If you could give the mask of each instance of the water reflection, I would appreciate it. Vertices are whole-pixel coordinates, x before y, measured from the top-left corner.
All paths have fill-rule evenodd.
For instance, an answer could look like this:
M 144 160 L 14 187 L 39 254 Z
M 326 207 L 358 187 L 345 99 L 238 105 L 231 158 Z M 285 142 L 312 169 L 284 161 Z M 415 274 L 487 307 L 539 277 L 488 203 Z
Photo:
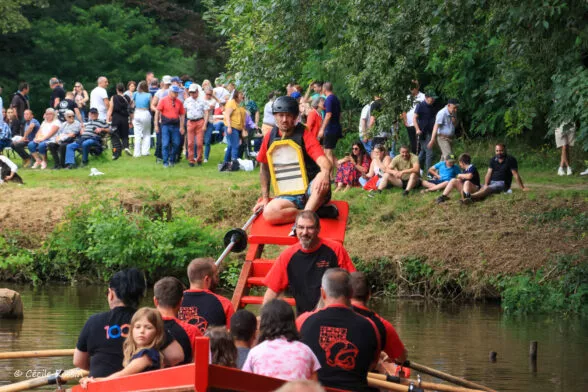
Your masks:
M 588 345 L 588 320 L 582 320 L 540 316 L 521 318 L 505 318 L 497 304 L 442 305 L 413 301 L 374 301 L 373 307 L 394 324 L 406 346 L 412 360 L 448 373 L 487 385 L 501 391 L 588 391 L 588 357 L 585 352 Z M 12 285 L 5 285 L 21 293 L 25 309 L 24 320 L 0 320 L 0 352 L 60 348 L 74 348 L 80 330 L 89 316 L 108 309 L 104 286 L 84 286 L 76 287 L 53 285 L 34 288 Z M 39 358 L 16 360 L 0 360 L 0 385 L 23 380 L 27 371 L 53 371 L 72 367 L 71 358 Z M 529 344 L 532 340 L 538 341 L 537 372 L 531 370 L 528 358 Z M 497 352 L 497 361 L 493 364 L 488 358 L 491 351 Z M 151 306 L 152 292 L 144 300 L 143 306 Z M 425 380 L 437 382 L 441 380 L 424 377 Z

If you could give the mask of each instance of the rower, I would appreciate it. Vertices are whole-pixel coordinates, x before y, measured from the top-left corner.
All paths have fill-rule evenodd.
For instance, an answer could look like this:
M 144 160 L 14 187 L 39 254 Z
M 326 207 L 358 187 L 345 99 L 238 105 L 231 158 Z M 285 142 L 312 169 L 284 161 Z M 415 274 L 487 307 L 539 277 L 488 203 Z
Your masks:
M 296 216 L 299 210 L 317 211 L 321 217 L 330 218 L 336 218 L 338 214 L 337 207 L 328 203 L 331 197 L 330 180 L 332 168 L 332 164 L 326 156 L 316 138 L 301 124 L 296 122 L 300 111 L 298 103 L 294 98 L 286 96 L 276 98 L 272 105 L 272 109 L 276 123 L 272 130 L 265 135 L 257 157 L 260 167 L 261 197 L 253 210 L 264 207 L 263 216 L 266 221 L 272 224 L 282 224 L 294 222 Z M 272 183 L 276 197 L 270 201 L 269 196 L 270 178 Z
M 191 324 L 196 326 L 203 335 L 209 326 L 227 326 L 234 312 L 234 308 L 230 300 L 213 292 L 219 281 L 218 269 L 213 259 L 209 258 L 198 258 L 191 261 L 188 267 L 187 272 L 190 283 L 190 289 L 184 291 L 184 295 L 181 306 L 178 313 L 178 318 Z
M 345 270 L 338 268 L 327 269 L 323 276 L 320 292 L 325 306 L 321 309 L 301 315 L 297 320 L 297 325 L 301 333 L 302 341 L 310 347 L 319 360 L 321 367 L 318 372 L 319 381 L 323 386 L 352 391 L 372 391 L 368 386 L 367 379 L 368 372 L 376 367 L 379 357 L 381 341 L 377 327 L 371 320 L 356 313 L 351 308 L 351 302 L 352 291 L 350 274 Z
M 303 211 L 298 213 L 296 220 L 296 234 L 298 238 L 298 243 L 289 247 L 281 253 L 266 276 L 263 283 L 268 287 L 264 296 L 263 303 L 264 304 L 275 298 L 289 286 L 296 303 L 297 315 L 313 310 L 319 301 L 321 281 L 323 275 L 328 268 L 339 267 L 350 272 L 354 272 L 355 268 L 345 248 L 338 242 L 327 239 L 319 238 L 320 228 L 320 222 L 317 214 L 311 211 Z
M 179 365 L 191 363 L 193 358 L 193 348 L 195 344 L 196 337 L 202 336 L 200 330 L 195 326 L 182 321 L 177 318 L 178 312 L 182 302 L 184 286 L 176 277 L 164 277 L 155 283 L 153 301 L 155 306 L 161 315 L 164 322 L 164 329 L 181 345 L 184 355 L 184 359 Z
M 363 272 L 356 271 L 351 274 L 351 283 L 353 291 L 351 302 L 353 310 L 361 315 L 370 319 L 377 326 L 380 333 L 382 344 L 382 350 L 387 354 L 389 358 L 397 363 L 402 364 L 407 358 L 407 351 L 404 346 L 392 324 L 376 313 L 372 311 L 366 306 L 371 294 L 370 286 L 366 276 Z

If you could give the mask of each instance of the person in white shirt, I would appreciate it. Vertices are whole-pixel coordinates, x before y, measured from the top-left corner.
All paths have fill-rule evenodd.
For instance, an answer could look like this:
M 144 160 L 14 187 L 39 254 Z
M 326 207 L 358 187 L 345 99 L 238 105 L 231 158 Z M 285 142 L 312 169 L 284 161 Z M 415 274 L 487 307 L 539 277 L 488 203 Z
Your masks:
M 441 151 L 441 161 L 446 160 L 449 155 L 452 155 L 452 149 L 451 144 L 455 135 L 455 126 L 457 123 L 457 114 L 459 103 L 456 99 L 449 99 L 447 105 L 437 113 L 431 139 L 427 147 L 432 150 L 436 138 Z
M 406 97 L 412 108 L 407 112 L 402 113 L 402 117 L 404 121 L 404 124 L 407 129 L 408 136 L 410 141 L 411 152 L 416 155 L 417 151 L 417 143 L 416 130 L 414 124 L 414 112 L 416 107 L 418 103 L 425 100 L 425 94 L 419 91 L 420 86 L 418 80 L 413 80 L 410 90 L 410 94 Z
M 359 126 L 359 137 L 367 153 L 371 155 L 372 149 L 372 139 L 368 133 L 368 129 L 370 118 L 370 111 L 371 105 L 373 101 L 363 107 L 360 115 Z
M 193 168 L 196 162 L 200 167 L 203 160 L 203 149 L 204 135 L 209 115 L 209 107 L 204 100 L 199 99 L 199 89 L 197 84 L 194 83 L 190 85 L 189 90 L 190 97 L 185 100 L 183 104 L 186 110 L 187 124 L 187 143 L 189 166 Z M 194 142 L 196 138 L 197 157 L 194 159 Z
M 16 164 L 12 162 L 9 158 L 3 155 L 0 155 L 0 185 L 4 182 L 11 181 L 16 183 L 23 184 L 22 178 L 17 174 L 18 168 Z
M 106 88 L 109 84 L 107 77 L 102 76 L 97 79 L 97 87 L 93 89 L 90 95 L 90 107 L 98 109 L 99 116 L 98 118 L 103 121 L 106 121 L 107 117 L 108 109 L 110 104 L 107 93 Z

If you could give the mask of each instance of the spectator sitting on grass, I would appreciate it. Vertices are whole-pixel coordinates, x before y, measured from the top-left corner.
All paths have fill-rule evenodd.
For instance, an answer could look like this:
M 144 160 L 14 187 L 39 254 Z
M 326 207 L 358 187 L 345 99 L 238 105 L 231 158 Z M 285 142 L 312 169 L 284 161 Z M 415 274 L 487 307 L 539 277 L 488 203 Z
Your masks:
M 437 191 L 445 188 L 451 180 L 455 178 L 460 172 L 460 168 L 455 163 L 455 155 L 451 154 L 448 154 L 445 160 L 439 162 L 429 169 L 429 173 L 434 179 L 422 181 L 422 184 L 425 188 L 422 193 Z
M 351 152 L 341 159 L 337 160 L 337 168 L 336 181 L 337 187 L 334 192 L 343 190 L 348 191 L 352 186 L 356 186 L 359 184 L 358 179 L 364 174 L 368 173 L 371 162 L 369 155 L 366 151 L 362 142 L 357 140 L 352 146 Z
M 241 309 L 234 313 L 230 320 L 230 332 L 238 352 L 237 363 L 237 368 L 241 369 L 247 358 L 249 352 L 254 345 L 257 338 L 257 319 L 255 315 L 246 309 Z
M 398 187 L 402 187 L 403 191 L 402 195 L 407 197 L 411 190 L 417 188 L 421 185 L 420 172 L 420 166 L 418 158 L 415 154 L 410 153 L 409 146 L 403 145 L 400 149 L 399 155 L 394 158 L 386 169 L 381 182 L 378 186 L 378 190 L 380 191 L 386 188 L 389 184 Z
M 368 172 L 358 179 L 360 184 L 363 188 L 367 184 L 369 180 L 375 176 L 379 177 L 376 185 L 379 185 L 387 167 L 390 165 L 391 160 L 384 145 L 378 144 L 374 146 L 371 158 L 372 160 Z
M 439 204 L 449 200 L 448 196 L 452 189 L 456 189 L 461 195 L 461 202 L 467 199 L 471 199 L 471 194 L 479 190 L 480 186 L 480 177 L 477 169 L 471 162 L 471 156 L 465 153 L 460 155 L 459 160 L 459 165 L 463 172 L 449 182 L 444 190 L 442 195 L 437 198 L 436 202 Z
M 488 196 L 493 193 L 508 192 L 511 187 L 513 176 L 515 178 L 520 188 L 524 191 L 528 191 L 523 182 L 518 172 L 518 164 L 516 159 L 512 156 L 506 154 L 506 146 L 500 143 L 495 146 L 495 156 L 490 159 L 489 166 L 485 179 L 484 186 L 478 191 L 472 194 L 470 198 L 464 199 L 464 202 L 469 203 L 473 200 L 480 200 Z

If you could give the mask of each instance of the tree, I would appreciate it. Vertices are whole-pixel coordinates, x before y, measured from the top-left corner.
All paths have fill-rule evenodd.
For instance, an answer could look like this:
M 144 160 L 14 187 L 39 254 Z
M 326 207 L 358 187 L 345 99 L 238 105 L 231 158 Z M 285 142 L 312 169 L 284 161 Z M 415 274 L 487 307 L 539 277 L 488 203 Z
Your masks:
M 11 33 L 30 28 L 30 22 L 21 12 L 21 8 L 25 6 L 33 5 L 37 7 L 43 7 L 47 6 L 46 0 L 3 0 L 0 4 L 0 33 L 3 34 Z

